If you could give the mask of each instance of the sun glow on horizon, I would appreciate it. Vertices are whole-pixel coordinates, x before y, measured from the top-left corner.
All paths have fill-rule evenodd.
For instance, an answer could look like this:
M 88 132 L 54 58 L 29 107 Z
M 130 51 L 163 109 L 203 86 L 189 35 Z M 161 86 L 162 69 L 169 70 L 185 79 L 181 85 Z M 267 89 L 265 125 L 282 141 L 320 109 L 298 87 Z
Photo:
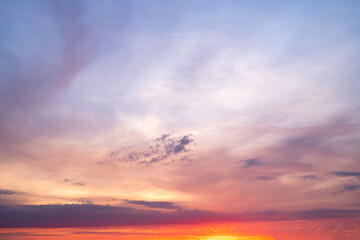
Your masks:
M 209 236 L 205 237 L 199 239 L 203 240 L 274 240 L 274 239 L 270 237 L 256 236 Z
M 199 226 L 189 226 L 179 225 L 168 228 L 151 228 L 153 227 L 145 228 L 141 227 L 117 228 L 87 228 L 83 229 L 79 228 L 31 228 L 13 229 L 15 228 L 0 229 L 0 236 L 10 236 L 25 237 L 30 240 L 73 240 L 98 239 L 101 235 L 101 239 L 113 240 L 117 239 L 138 240 L 274 240 L 274 238 L 267 236 L 252 236 L 249 234 L 237 232 L 226 232 L 219 230 L 220 232 L 216 235 L 211 234 L 210 232 L 205 233 L 206 228 L 203 228 Z M 212 227 L 210 230 L 214 230 Z

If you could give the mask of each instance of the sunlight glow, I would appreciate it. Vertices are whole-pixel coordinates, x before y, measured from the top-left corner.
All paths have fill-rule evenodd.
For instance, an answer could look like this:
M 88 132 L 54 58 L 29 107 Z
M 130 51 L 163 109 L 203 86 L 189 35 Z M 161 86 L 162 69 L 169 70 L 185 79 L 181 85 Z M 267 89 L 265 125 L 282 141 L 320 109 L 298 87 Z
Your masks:
M 272 240 L 274 239 L 270 237 L 254 236 L 209 236 L 205 237 L 202 237 L 199 239 L 204 240 Z

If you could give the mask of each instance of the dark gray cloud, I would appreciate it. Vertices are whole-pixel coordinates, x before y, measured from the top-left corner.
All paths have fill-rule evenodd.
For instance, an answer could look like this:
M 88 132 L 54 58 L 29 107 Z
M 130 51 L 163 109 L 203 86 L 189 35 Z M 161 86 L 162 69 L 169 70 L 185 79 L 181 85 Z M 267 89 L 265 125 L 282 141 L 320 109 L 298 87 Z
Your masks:
M 15 191 L 6 189 L 0 189 L 0 195 L 22 195 L 26 193 L 23 192 Z
M 182 209 L 180 206 L 176 206 L 173 202 L 161 201 L 152 201 L 134 200 L 125 200 L 127 203 L 144 206 L 146 207 L 153 208 L 165 209 L 172 210 L 178 210 Z
M 160 137 L 156 138 L 155 141 L 148 145 L 147 149 L 142 151 L 133 151 L 128 153 L 124 156 L 117 159 L 121 162 L 127 162 L 132 163 L 132 162 L 143 165 L 149 166 L 155 163 L 161 162 L 164 160 L 171 158 L 171 162 L 174 162 L 178 154 L 182 153 L 186 153 L 190 151 L 189 145 L 194 141 L 191 137 L 193 135 L 187 135 L 180 137 L 173 137 L 169 134 L 165 134 Z M 115 158 L 124 154 L 124 150 L 120 151 L 113 151 L 109 153 L 110 157 Z M 182 156 L 177 160 L 183 161 L 185 160 L 189 161 L 189 158 L 186 156 Z
M 336 171 L 334 172 L 330 172 L 334 175 L 342 177 L 349 177 L 353 176 L 360 177 L 360 172 L 344 171 Z
M 164 138 L 161 138 L 161 142 L 163 143 L 166 154 L 175 154 L 188 151 L 188 149 L 186 149 L 186 145 L 190 144 L 193 140 L 190 138 L 190 134 L 189 136 L 185 135 L 185 136 L 178 138 L 174 138 L 176 137 L 171 138 L 168 136 Z
M 347 184 L 349 185 L 344 185 L 342 189 L 341 188 L 340 192 L 348 192 L 358 190 L 360 189 L 360 184 Z
M 251 168 L 251 167 L 263 165 L 262 159 L 258 158 L 252 158 L 247 160 L 243 160 L 240 162 L 243 162 L 243 167 L 246 168 Z
M 198 210 L 181 210 L 169 212 L 165 212 L 152 210 L 142 210 L 130 208 L 87 204 L 69 204 L 65 205 L 22 205 L 0 206 L 0 228 L 34 228 L 69 227 L 118 226 L 172 224 L 193 224 L 240 221 L 268 221 L 291 220 L 300 220 L 326 218 L 360 218 L 360 210 L 319 209 L 294 212 L 271 212 L 235 213 L 237 214 L 221 213 Z
M 170 136 L 170 134 L 164 134 L 160 137 L 155 139 L 157 141 L 165 141 L 166 139 L 166 138 Z

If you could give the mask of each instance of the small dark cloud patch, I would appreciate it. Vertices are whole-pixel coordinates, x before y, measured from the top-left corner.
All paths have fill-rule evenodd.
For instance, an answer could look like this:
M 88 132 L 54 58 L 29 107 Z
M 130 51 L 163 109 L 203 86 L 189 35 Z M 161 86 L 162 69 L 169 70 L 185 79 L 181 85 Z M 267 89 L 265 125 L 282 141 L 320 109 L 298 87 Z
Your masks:
M 185 162 L 190 162 L 194 160 L 188 157 L 190 156 L 183 156 L 185 157 L 181 157 L 180 160 L 180 161 Z
M 259 176 L 255 178 L 255 180 L 268 181 L 272 180 L 276 178 L 276 176 Z
M 25 193 L 17 191 L 16 191 L 5 189 L 0 189 L 0 195 L 22 195 Z
M 139 205 L 150 208 L 166 209 L 171 210 L 181 210 L 182 208 L 178 206 L 176 206 L 173 202 L 161 201 L 152 201 L 134 200 L 128 200 L 126 199 L 125 201 L 130 204 Z
M 306 175 L 300 176 L 301 179 L 306 180 L 316 180 L 320 178 L 316 175 L 314 174 L 310 174 Z
M 174 137 L 169 134 L 165 134 L 155 139 L 152 143 L 148 145 L 147 149 L 140 151 L 135 151 L 127 152 L 127 154 L 125 150 L 118 151 L 114 151 L 110 152 L 109 156 L 116 159 L 121 162 L 132 163 L 136 163 L 142 165 L 149 166 L 153 164 L 165 161 L 168 163 L 174 163 L 176 158 L 178 160 L 186 159 L 190 159 L 183 155 L 190 151 L 190 144 L 194 141 L 191 134 L 178 137 Z
M 69 183 L 77 186 L 81 186 L 82 187 L 86 185 L 85 183 L 81 182 L 75 182 L 70 179 L 67 178 L 63 180 L 65 183 Z
M 243 162 L 243 167 L 246 168 L 251 168 L 257 166 L 264 165 L 262 159 L 258 158 L 253 158 L 249 159 L 240 161 Z
M 174 138 L 166 137 L 165 139 L 161 139 L 161 141 L 163 144 L 165 151 L 167 155 L 173 154 L 177 154 L 181 152 L 186 152 L 190 150 L 185 147 L 193 141 L 190 137 L 191 136 L 184 136 L 180 138 Z
M 347 185 L 343 185 L 343 188 L 339 191 L 342 192 L 346 192 L 355 191 L 360 189 L 360 184 L 349 184 Z
M 170 134 L 164 134 L 160 137 L 155 139 L 157 140 L 154 141 L 165 141 L 168 136 L 169 138 Z
M 150 164 L 151 164 L 161 161 L 167 157 L 167 155 L 162 155 L 154 157 L 150 160 Z
M 334 171 L 336 172 L 331 172 L 331 174 L 341 177 L 350 177 L 354 176 L 356 177 L 360 177 L 360 172 L 344 171 Z
M 81 182 L 75 182 L 72 184 L 79 186 L 85 186 L 85 183 Z

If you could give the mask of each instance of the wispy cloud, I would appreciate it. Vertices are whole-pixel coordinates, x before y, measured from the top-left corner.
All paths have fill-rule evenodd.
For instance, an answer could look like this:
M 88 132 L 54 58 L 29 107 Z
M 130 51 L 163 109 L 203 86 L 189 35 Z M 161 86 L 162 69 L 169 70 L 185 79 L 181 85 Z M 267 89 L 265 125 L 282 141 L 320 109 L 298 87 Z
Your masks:
M 332 174 L 340 177 L 360 177 L 360 172 L 346 171 L 334 171 L 336 172 L 332 172 Z
M 272 180 L 276 178 L 276 176 L 257 176 L 255 179 L 257 180 L 268 181 Z
M 0 189 L 0 195 L 22 195 L 26 193 L 23 192 L 15 191 L 6 189 Z
M 305 180 L 317 180 L 320 178 L 315 174 L 307 174 L 309 175 L 305 175 L 299 176 L 299 177 Z
M 253 158 L 246 160 L 242 160 L 243 163 L 244 161 L 243 167 L 246 168 L 251 168 L 257 166 L 264 165 L 263 161 L 261 160 L 263 159 L 257 158 Z
M 163 209 L 176 210 L 180 210 L 183 209 L 179 206 L 175 205 L 176 204 L 172 202 L 160 201 L 152 201 L 134 200 L 125 200 L 127 203 L 136 205 L 140 205 L 145 207 Z
M 360 184 L 347 184 L 349 185 L 344 185 L 342 189 L 341 188 L 340 192 L 346 192 L 355 191 L 360 189 Z

